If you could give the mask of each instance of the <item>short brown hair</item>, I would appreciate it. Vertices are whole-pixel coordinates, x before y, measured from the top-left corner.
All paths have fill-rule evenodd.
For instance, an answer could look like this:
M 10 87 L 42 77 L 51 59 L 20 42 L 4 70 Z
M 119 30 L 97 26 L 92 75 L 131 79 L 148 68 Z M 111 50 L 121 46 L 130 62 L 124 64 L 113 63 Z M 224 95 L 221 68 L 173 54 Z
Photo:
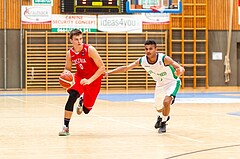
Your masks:
M 83 33 L 78 29 L 74 29 L 72 30 L 71 30 L 70 34 L 70 38 L 71 40 L 73 36 L 76 35 L 81 35 Z

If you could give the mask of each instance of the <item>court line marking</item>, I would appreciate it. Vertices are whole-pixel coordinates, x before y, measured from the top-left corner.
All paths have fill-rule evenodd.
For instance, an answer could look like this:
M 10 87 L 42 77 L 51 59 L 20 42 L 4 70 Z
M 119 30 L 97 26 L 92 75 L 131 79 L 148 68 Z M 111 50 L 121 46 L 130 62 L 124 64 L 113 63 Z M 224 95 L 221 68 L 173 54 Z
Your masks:
M 187 109 L 178 107 L 179 109 L 184 110 L 196 112 L 206 113 L 207 114 L 221 115 L 225 115 L 227 114 L 221 113 L 214 113 L 203 111 L 192 109 Z M 122 124 L 124 124 L 135 127 L 144 129 L 154 131 L 151 129 L 147 128 L 130 124 L 126 122 L 122 122 Z M 7 97 L 10 98 L 20 101 L 24 103 L 28 103 L 24 100 L 23 100 L 13 97 Z M 47 103 L 43 102 L 39 102 L 39 103 L 46 104 L 53 106 L 61 107 L 62 108 L 61 106 L 57 106 L 56 104 Z M 167 133 L 169 134 L 176 137 L 183 138 L 187 138 L 187 137 L 176 135 L 177 134 Z M 202 129 L 196 128 L 189 128 L 192 129 L 197 130 L 201 130 L 202 132 Z M 112 119 L 112 121 L 121 123 L 120 121 Z M 197 142 L 203 143 L 203 141 L 197 140 Z M 231 115 L 231 117 L 239 117 L 237 116 Z M 101 117 L 106 119 L 108 118 L 105 117 Z M 192 139 L 191 138 L 189 139 L 194 140 L 196 139 Z M 227 116 L 229 116 L 228 114 Z
M 92 114 L 94 116 L 107 120 L 120 123 L 126 125 L 134 127 L 143 129 L 147 130 L 151 130 L 153 133 L 153 130 L 148 128 L 137 125 L 126 123 L 128 122 L 124 122 L 110 118 L 101 116 L 100 115 L 96 115 Z M 198 140 L 194 139 L 184 136 L 174 134 L 170 133 L 166 133 L 169 135 L 170 135 L 180 138 L 187 140 L 196 142 L 201 143 L 203 143 L 203 141 Z M 48 102 L 38 102 L 40 103 L 54 106 L 59 108 L 63 108 L 59 106 L 59 105 L 47 103 Z M 25 103 L 26 101 L 16 98 L 12 97 L 8 97 Z
M 156 132 L 152 130 L 152 129 L 144 127 L 139 125 L 131 124 L 130 123 L 117 120 L 107 117 L 105 117 L 95 114 L 90 114 L 93 116 L 104 119 L 105 120 L 107 120 L 120 123 L 120 124 L 127 125 L 133 127 L 139 128 L 147 130 L 150 130 L 152 132 Z M 201 143 L 203 143 L 203 141 L 198 140 L 190 138 L 183 136 L 170 133 L 166 133 L 169 135 L 170 135 L 180 138 L 187 140 L 196 142 Z M 59 108 L 63 108 L 58 105 L 54 104 L 50 104 L 46 102 L 39 102 L 39 103 L 51 105 Z M 163 134 L 158 134 L 161 135 L 165 135 Z
M 177 96 L 175 103 L 186 103 L 190 104 L 193 103 L 210 104 L 215 104 L 220 103 L 225 104 L 236 103 L 240 103 L 240 99 L 239 98 L 235 99 L 237 98 L 211 98 L 213 97 L 205 98 L 199 98 L 194 97 L 190 98 L 186 97 L 178 98 Z M 154 98 L 141 98 L 139 99 L 134 99 L 133 101 L 139 102 L 150 103 L 154 103 Z
M 194 154 L 205 152 L 214 150 L 223 149 L 234 147 L 240 147 L 240 144 L 234 144 L 236 145 L 232 145 L 222 146 L 216 147 L 204 149 L 199 150 L 195 151 L 188 152 L 172 156 L 165 158 L 163 159 L 169 159 L 181 157 L 189 155 Z
M 152 129 L 141 126 L 139 126 L 125 122 L 124 122 L 110 118 L 101 116 L 99 115 L 93 114 L 93 116 L 97 116 L 96 117 L 111 121 L 121 123 L 121 124 L 130 126 L 143 129 L 148 130 L 150 130 L 152 132 L 157 132 L 152 130 Z M 170 133 L 167 133 L 167 135 L 175 136 L 176 137 L 181 138 L 192 141 L 196 142 L 203 143 L 203 141 L 198 140 L 183 136 Z M 163 134 L 158 134 L 161 135 L 165 135 Z
M 19 101 L 24 102 L 22 103 L 27 103 L 27 101 L 26 100 L 22 100 L 18 98 L 10 96 L 6 97 L 12 99 Z
M 178 107 L 178 108 L 182 110 L 186 110 L 195 112 L 199 112 L 208 114 L 219 115 L 227 115 L 224 113 L 218 113 L 205 111 L 193 109 L 189 109 Z M 14 99 L 20 101 L 24 103 L 28 103 L 24 100 L 22 100 L 18 98 L 10 96 L 6 97 L 9 98 Z M 53 105 L 53 106 L 56 104 L 52 104 L 48 103 L 48 105 Z M 239 116 L 230 115 L 233 117 L 237 117 Z M 42 102 L 38 102 L 40 103 L 47 104 L 43 102 Z M 228 114 L 227 116 L 229 116 Z
M 174 156 L 167 157 L 166 159 L 181 157 L 182 156 L 191 154 L 196 153 L 207 151 L 213 150 L 214 149 L 218 149 L 230 147 L 238 146 L 240 145 L 228 145 L 230 146 L 225 146 L 212 148 L 199 150 L 198 151 L 194 151 L 186 153 L 181 154 Z M 153 130 L 145 127 L 133 125 L 125 122 L 122 122 L 118 120 L 116 120 L 109 118 L 104 117 L 99 115 L 94 115 L 94 114 L 92 115 L 106 120 L 109 120 L 120 123 L 132 126 L 139 128 L 145 129 L 148 130 Z M 61 107 L 54 104 L 52 104 L 45 102 L 40 102 L 38 103 L 43 103 L 48 105 L 52 105 L 56 107 L 60 107 L 59 108 Z M 12 97 L 10 97 L 10 98 L 26 103 L 27 101 Z M 195 111 L 199 111 L 197 110 L 192 110 Z M 204 112 L 206 111 L 202 111 L 200 112 Z M 218 113 L 216 114 L 220 114 L 222 113 Z M 174 134 L 169 134 L 172 135 Z M 188 108 L 187 110 L 189 110 Z M 178 135 L 177 136 L 178 138 Z

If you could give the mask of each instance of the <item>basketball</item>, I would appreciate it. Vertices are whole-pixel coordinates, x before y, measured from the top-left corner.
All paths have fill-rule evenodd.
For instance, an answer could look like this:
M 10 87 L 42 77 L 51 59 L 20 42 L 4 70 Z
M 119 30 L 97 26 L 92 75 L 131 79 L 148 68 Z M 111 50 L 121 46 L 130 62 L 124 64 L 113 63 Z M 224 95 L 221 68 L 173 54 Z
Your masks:
M 74 83 L 74 75 L 69 71 L 67 72 L 62 72 L 59 77 L 59 81 L 60 85 L 64 88 L 70 88 Z

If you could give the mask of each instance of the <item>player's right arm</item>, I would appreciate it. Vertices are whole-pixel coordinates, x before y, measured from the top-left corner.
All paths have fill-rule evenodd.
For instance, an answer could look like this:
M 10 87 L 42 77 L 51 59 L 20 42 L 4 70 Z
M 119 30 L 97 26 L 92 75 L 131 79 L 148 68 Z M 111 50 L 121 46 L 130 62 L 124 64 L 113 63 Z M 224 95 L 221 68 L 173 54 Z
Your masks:
M 71 73 L 72 67 L 72 62 L 70 52 L 69 50 L 66 54 L 66 60 L 65 65 L 64 72 L 70 71 Z
M 130 70 L 140 65 L 140 57 L 139 59 L 130 64 L 126 66 L 121 66 L 109 71 L 105 72 L 105 76 L 108 76 L 112 74 L 125 72 Z

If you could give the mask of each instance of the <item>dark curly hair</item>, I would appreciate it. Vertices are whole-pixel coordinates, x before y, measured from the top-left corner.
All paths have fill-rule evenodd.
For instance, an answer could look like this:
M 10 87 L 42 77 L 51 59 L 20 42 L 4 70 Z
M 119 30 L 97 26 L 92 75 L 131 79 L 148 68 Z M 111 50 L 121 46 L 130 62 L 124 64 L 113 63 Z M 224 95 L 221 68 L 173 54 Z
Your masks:
M 144 45 L 154 45 L 156 49 L 157 45 L 156 43 L 155 40 L 151 39 L 150 39 L 149 39 L 145 41 Z

